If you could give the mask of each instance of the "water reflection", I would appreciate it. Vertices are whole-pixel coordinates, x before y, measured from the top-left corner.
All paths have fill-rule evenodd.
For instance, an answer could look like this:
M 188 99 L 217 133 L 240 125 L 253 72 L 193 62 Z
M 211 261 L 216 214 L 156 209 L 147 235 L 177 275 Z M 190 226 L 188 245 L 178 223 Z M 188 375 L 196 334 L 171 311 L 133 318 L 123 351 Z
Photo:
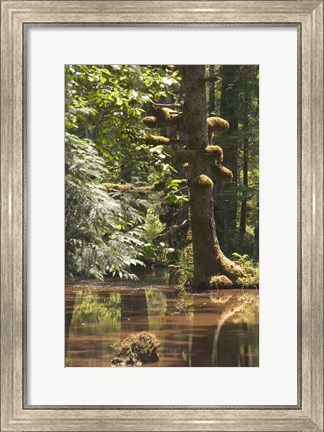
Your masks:
M 244 367 L 259 366 L 258 291 L 216 291 L 197 294 L 190 294 L 176 287 L 169 287 L 164 284 L 154 285 L 145 283 L 140 286 L 132 284 L 127 286 L 119 281 L 105 284 L 71 286 L 66 288 L 66 366 L 95 366 L 110 367 L 117 345 L 131 333 L 142 331 L 149 331 L 155 334 L 161 343 L 160 362 L 143 365 L 143 367 L 195 367 L 199 366 Z

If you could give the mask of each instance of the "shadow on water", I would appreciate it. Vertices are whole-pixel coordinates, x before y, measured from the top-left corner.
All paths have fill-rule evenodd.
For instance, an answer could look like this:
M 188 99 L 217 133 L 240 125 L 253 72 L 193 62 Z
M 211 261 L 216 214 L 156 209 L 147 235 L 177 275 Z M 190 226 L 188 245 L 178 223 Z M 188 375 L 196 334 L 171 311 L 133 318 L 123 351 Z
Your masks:
M 168 286 L 165 271 L 145 278 L 142 282 L 136 284 L 118 280 L 101 283 L 75 285 L 66 287 L 66 336 L 65 340 L 66 366 L 77 367 L 111 367 L 111 360 L 115 355 L 116 347 L 131 333 L 146 331 L 154 333 L 161 343 L 159 362 L 146 364 L 142 366 L 159 367 L 259 367 L 259 300 L 258 291 L 249 290 L 211 291 L 195 294 L 189 293 L 175 286 Z

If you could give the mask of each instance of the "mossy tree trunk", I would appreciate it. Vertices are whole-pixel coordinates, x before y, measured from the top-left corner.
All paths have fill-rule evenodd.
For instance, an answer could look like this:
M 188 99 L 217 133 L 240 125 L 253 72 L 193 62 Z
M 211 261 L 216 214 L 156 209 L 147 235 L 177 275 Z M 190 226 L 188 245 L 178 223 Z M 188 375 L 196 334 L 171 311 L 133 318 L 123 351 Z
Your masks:
M 207 115 L 205 77 L 205 66 L 184 66 L 185 101 L 183 113 L 184 119 L 184 132 L 187 148 L 194 151 L 196 157 L 190 161 L 189 168 L 190 208 L 194 263 L 194 286 L 205 288 L 210 278 L 218 274 L 227 276 L 233 283 L 241 274 L 241 269 L 223 255 L 216 234 L 214 214 L 213 191 L 213 183 L 210 162 L 204 157 L 203 153 L 208 143 L 207 125 L 206 120 Z

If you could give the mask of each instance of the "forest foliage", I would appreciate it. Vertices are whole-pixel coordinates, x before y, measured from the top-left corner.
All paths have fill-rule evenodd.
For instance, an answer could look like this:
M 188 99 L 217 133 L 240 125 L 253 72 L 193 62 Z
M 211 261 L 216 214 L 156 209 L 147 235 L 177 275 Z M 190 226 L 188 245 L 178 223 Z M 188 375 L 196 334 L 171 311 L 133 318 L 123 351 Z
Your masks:
M 186 187 L 182 184 L 183 170 L 176 169 L 170 157 L 170 150 L 160 145 L 153 145 L 147 138 L 148 131 L 142 120 L 145 115 L 150 114 L 154 103 L 182 104 L 183 99 L 182 66 L 164 65 L 147 66 L 131 65 L 68 65 L 65 71 L 66 106 L 65 111 L 65 250 L 66 274 L 67 280 L 77 277 L 102 279 L 107 275 L 135 279 L 138 268 L 158 263 L 190 271 L 191 259 L 188 247 L 190 236 L 186 236 L 185 241 L 179 241 L 177 232 L 177 215 L 186 209 L 188 200 Z M 246 253 L 254 262 L 258 260 L 258 184 L 259 180 L 258 145 L 259 128 L 258 66 L 206 66 L 206 73 L 218 77 L 207 85 L 208 116 L 222 116 L 230 122 L 230 128 L 227 134 L 213 139 L 213 144 L 221 145 L 224 150 L 224 156 L 235 177 L 233 183 L 217 185 L 214 192 L 216 226 L 222 249 L 239 261 Z M 107 190 L 103 183 L 125 185 L 124 189 L 113 187 Z

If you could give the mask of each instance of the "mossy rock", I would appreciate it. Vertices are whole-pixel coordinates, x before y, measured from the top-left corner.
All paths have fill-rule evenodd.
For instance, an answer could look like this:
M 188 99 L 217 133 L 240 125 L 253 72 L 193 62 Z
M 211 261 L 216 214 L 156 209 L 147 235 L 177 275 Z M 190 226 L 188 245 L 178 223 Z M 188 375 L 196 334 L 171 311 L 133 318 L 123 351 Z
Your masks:
M 197 291 L 201 291 L 215 289 L 230 289 L 234 288 L 233 282 L 226 276 L 224 275 L 215 275 L 210 277 L 204 278 L 200 280 L 195 282 L 195 288 Z
M 139 333 L 130 335 L 122 342 L 120 347 L 116 353 L 116 357 L 112 360 L 112 364 L 119 365 L 135 365 L 139 363 L 139 362 L 143 363 L 156 362 L 159 360 L 159 351 L 160 343 L 154 334 L 144 331 Z
M 232 282 L 229 278 L 224 275 L 215 275 L 210 278 L 209 283 L 210 288 L 217 289 L 229 289 L 233 287 L 233 283 Z

